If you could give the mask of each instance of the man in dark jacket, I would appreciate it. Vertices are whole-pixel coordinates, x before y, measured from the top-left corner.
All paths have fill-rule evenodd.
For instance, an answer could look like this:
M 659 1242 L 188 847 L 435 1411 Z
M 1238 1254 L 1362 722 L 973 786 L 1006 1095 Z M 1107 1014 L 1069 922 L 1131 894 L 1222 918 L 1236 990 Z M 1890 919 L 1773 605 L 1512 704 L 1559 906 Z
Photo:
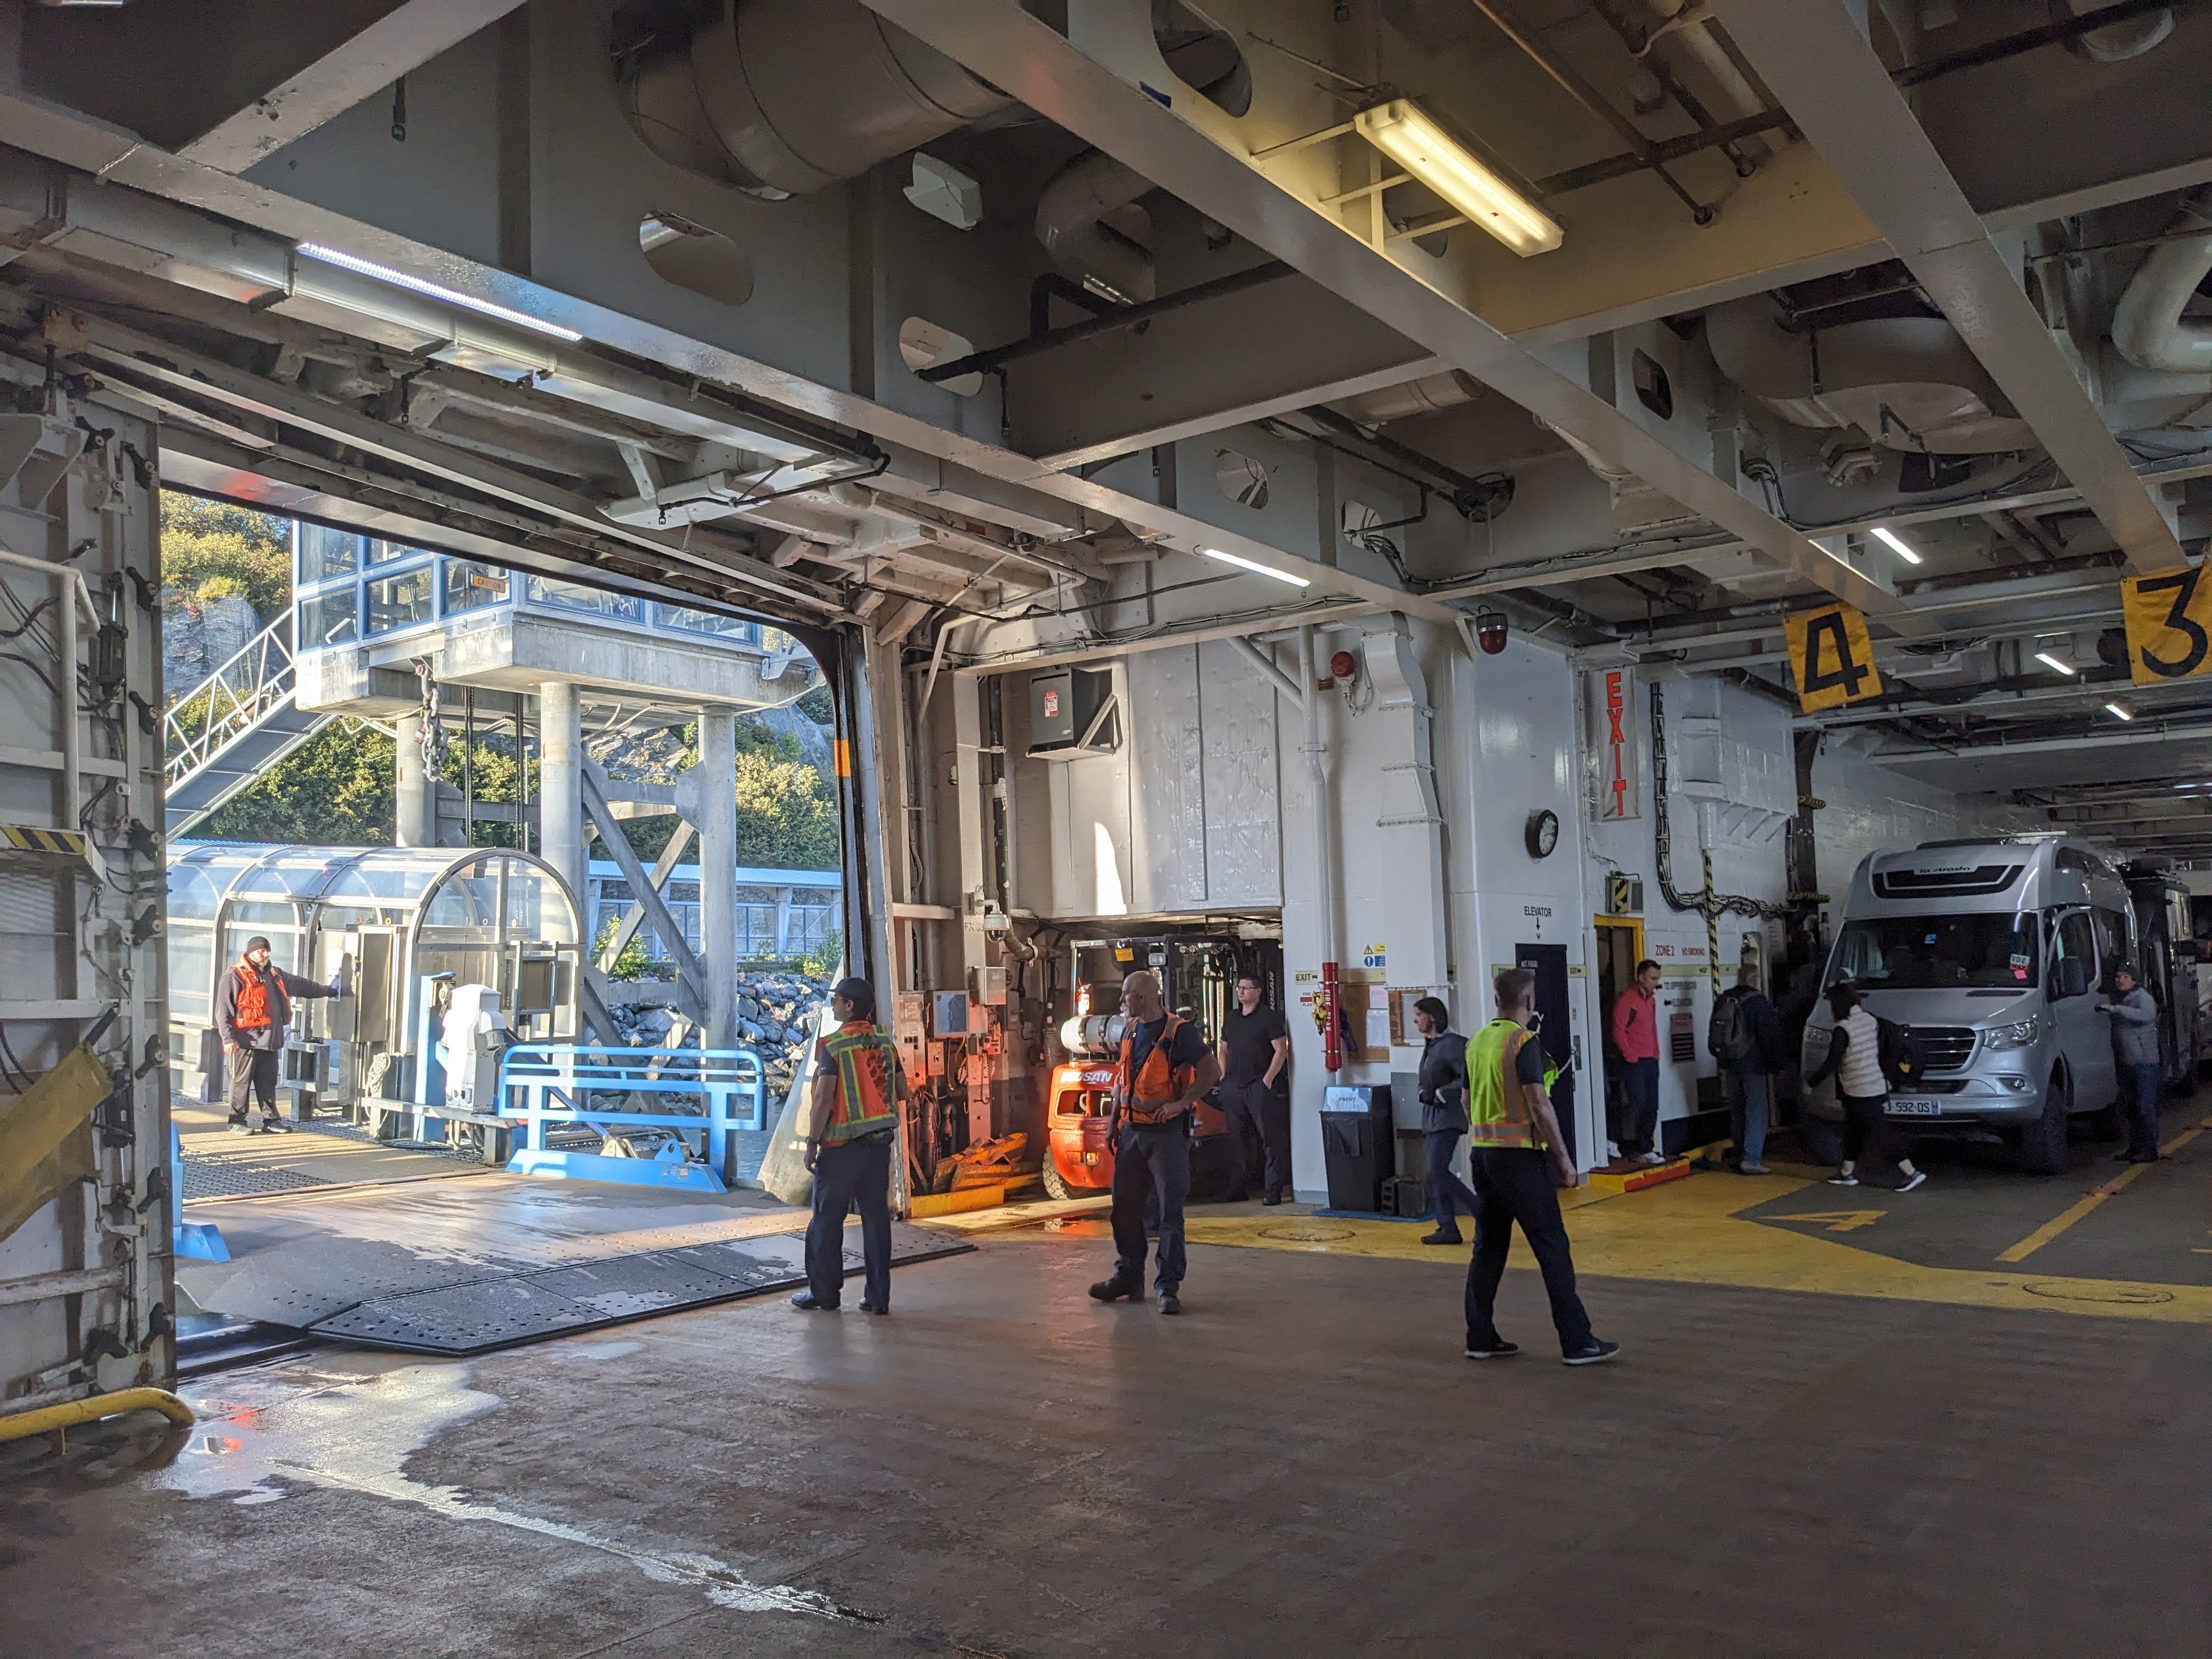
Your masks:
M 1456 1245 L 1464 1242 L 1457 1225 L 1457 1212 L 1462 1209 L 1472 1217 L 1480 1213 L 1479 1199 L 1450 1168 L 1459 1143 L 1468 1132 L 1466 1054 L 1468 1039 L 1449 1029 L 1449 1010 L 1441 999 L 1425 996 L 1414 1004 L 1415 1025 L 1426 1042 L 1419 1072 L 1419 1093 L 1427 1155 L 1427 1176 L 1436 1228 L 1421 1241 L 1427 1245 Z
M 1772 1002 L 1759 989 L 1757 968 L 1748 963 L 1740 967 L 1737 985 L 1723 994 L 1738 1001 L 1740 1023 L 1748 1044 L 1741 1054 L 1722 1059 L 1730 1105 L 1733 1150 L 1728 1160 L 1741 1174 L 1756 1176 L 1771 1173 L 1761 1159 L 1771 1119 L 1774 1075 L 1783 1069 L 1786 1057 L 1779 1019 Z
M 280 1115 L 276 1101 L 279 1058 L 294 998 L 324 998 L 341 995 L 338 988 L 310 981 L 273 965 L 269 939 L 255 935 L 221 982 L 216 996 L 215 1024 L 224 1047 L 228 1073 L 228 1128 L 237 1135 L 254 1133 L 248 1119 L 249 1093 L 258 1097 L 264 1133 L 289 1133 L 291 1127 Z

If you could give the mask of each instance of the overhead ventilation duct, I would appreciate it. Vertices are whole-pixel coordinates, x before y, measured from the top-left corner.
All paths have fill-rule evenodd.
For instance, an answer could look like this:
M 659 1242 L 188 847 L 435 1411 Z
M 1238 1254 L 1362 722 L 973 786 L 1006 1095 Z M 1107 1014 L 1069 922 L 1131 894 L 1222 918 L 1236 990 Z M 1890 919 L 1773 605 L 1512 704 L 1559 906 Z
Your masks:
M 2080 56 L 2101 63 L 2122 62 L 2142 55 L 2164 42 L 2175 30 L 2174 13 L 2170 9 L 2160 9 L 2093 30 L 2068 40 L 2067 48 Z M 2105 7 L 2110 0 L 2048 0 L 2053 22 L 2067 21 Z
M 1041 191 L 1036 210 L 1036 234 L 1056 268 L 1092 292 L 1118 305 L 1146 303 L 1157 296 L 1150 217 L 1137 203 L 1155 186 L 1146 177 L 1103 152 L 1092 149 L 1078 155 L 1060 168 Z
M 727 0 L 685 32 L 678 5 L 628 9 L 617 30 L 615 53 L 626 112 L 643 142 L 672 163 L 771 200 L 808 193 L 865 173 L 878 163 L 1011 106 L 1012 100 L 854 0 Z
M 1479 389 L 1479 383 L 1463 371 L 1452 369 L 1363 393 L 1331 405 L 1334 409 L 1365 426 L 1378 426 L 1418 416 L 1439 412 L 1472 402 Z
M 2184 237 L 2153 246 L 2124 290 L 2115 310 L 2111 331 L 2115 348 L 2131 363 L 2153 371 L 2197 374 L 2212 372 L 2212 320 L 2184 321 L 2184 312 L 2212 268 L 2212 197 L 2198 192 L 2183 199 L 2181 211 L 2166 233 Z
M 1948 321 L 1928 317 L 1884 318 L 1799 331 L 1785 329 L 1771 301 L 1756 296 L 1714 307 L 1705 313 L 1709 347 L 1721 373 L 1794 424 L 1818 429 L 1857 429 L 1872 443 L 1899 451 L 1936 454 L 1996 453 L 2039 447 L 2038 441 Z

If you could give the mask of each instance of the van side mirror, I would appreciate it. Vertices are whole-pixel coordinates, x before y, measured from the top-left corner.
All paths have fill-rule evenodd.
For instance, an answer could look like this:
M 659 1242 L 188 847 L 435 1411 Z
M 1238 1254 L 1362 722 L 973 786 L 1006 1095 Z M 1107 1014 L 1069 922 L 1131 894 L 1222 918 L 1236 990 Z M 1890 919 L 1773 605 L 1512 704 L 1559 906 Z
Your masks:
M 2089 988 L 2088 965 L 2085 960 L 2076 958 L 2062 958 L 2057 964 L 2055 978 L 2055 999 L 2061 1000 L 2085 994 Z

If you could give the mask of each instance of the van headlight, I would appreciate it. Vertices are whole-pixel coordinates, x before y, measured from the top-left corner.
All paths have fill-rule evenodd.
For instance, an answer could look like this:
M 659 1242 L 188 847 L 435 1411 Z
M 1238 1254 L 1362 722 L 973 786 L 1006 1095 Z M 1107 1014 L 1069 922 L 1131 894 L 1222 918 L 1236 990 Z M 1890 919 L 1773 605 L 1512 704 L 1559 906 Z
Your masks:
M 2039 1015 L 2016 1023 L 1985 1030 L 1982 1036 L 1987 1049 L 1993 1052 L 2024 1048 L 2033 1044 L 2042 1034 L 2043 1022 Z

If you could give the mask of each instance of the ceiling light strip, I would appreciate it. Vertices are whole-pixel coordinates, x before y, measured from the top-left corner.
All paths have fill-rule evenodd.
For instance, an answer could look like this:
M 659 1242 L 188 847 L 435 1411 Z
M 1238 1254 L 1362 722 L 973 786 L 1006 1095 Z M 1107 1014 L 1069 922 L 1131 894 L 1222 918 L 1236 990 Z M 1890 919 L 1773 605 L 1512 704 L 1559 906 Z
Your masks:
M 295 248 L 299 255 L 422 295 L 425 296 L 569 343 L 580 342 L 584 337 L 580 332 L 322 245 L 301 241 Z

